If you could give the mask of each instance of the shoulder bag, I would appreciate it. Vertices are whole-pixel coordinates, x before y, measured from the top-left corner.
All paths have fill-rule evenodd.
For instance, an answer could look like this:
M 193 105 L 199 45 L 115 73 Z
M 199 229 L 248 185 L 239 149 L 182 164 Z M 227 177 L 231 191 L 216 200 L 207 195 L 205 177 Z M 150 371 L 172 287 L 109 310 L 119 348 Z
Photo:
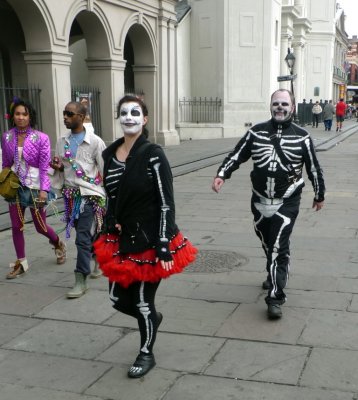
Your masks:
M 18 177 L 9 167 L 5 167 L 0 173 L 0 195 L 6 199 L 7 200 L 15 198 L 16 196 L 17 191 L 20 185 L 20 182 Z
M 276 152 L 280 159 L 283 165 L 287 168 L 288 172 L 288 176 L 287 179 L 289 183 L 294 183 L 299 177 L 291 163 L 286 156 L 281 148 L 279 140 L 276 134 L 274 134 L 269 137 L 276 151 Z

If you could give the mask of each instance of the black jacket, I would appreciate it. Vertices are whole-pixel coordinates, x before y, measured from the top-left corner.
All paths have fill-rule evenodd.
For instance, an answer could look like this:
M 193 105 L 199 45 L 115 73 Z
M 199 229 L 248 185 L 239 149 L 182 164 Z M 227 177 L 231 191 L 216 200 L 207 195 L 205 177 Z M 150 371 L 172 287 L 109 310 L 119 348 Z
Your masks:
M 170 260 L 171 256 L 168 250 L 169 242 L 178 231 L 175 221 L 175 211 L 173 191 L 173 180 L 171 170 L 166 157 L 161 147 L 148 141 L 142 134 L 134 144 L 126 160 L 125 171 L 121 177 L 114 209 L 108 208 L 105 220 L 106 231 L 112 231 L 115 223 L 119 223 L 122 228 L 120 247 L 121 253 L 136 253 L 155 247 L 159 258 L 163 260 Z M 103 151 L 104 167 L 104 185 L 106 189 L 106 177 L 109 165 L 118 147 L 124 142 L 124 137 L 116 141 Z
M 313 142 L 308 132 L 290 121 L 278 124 L 272 119 L 266 122 L 253 126 L 238 143 L 233 151 L 227 156 L 218 170 L 217 176 L 223 179 L 229 179 L 233 171 L 239 168 L 241 164 L 252 158 L 253 166 L 251 177 L 253 193 L 266 198 L 288 198 L 300 194 L 304 185 L 302 174 L 303 165 L 305 166 L 308 177 L 312 184 L 316 201 L 324 201 L 325 187 L 322 170 L 317 159 Z M 293 183 L 289 178 L 289 173 L 283 161 L 279 157 L 270 138 L 274 134 L 279 138 L 282 151 L 294 169 L 297 178 Z

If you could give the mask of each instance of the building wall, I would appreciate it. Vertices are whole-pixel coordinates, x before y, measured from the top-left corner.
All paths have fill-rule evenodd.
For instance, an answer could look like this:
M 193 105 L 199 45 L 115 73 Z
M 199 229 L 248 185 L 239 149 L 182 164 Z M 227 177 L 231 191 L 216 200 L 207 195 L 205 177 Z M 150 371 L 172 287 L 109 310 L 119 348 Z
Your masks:
M 190 4 L 192 8 L 190 19 L 191 51 L 190 59 L 191 85 L 190 89 L 186 86 L 187 93 L 191 92 L 191 97 L 209 97 L 222 99 L 222 122 L 217 124 L 194 126 L 189 134 L 189 126 L 185 126 L 185 138 L 208 138 L 240 136 L 250 125 L 269 117 L 269 102 L 271 92 L 279 87 L 277 77 L 280 73 L 280 34 L 281 0 L 258 0 L 254 2 L 249 0 L 225 0 L 221 1 L 211 0 L 190 0 Z M 184 131 L 183 123 L 178 125 L 182 136 Z M 185 92 L 179 86 L 178 93 Z M 179 78 L 179 85 L 183 81 Z
M 281 2 L 277 1 L 258 0 L 254 2 L 229 0 L 227 9 L 228 27 L 225 31 L 227 47 L 225 48 L 227 64 L 227 79 L 225 83 L 224 110 L 224 135 L 229 137 L 240 135 L 250 125 L 269 117 L 269 102 L 271 92 L 278 88 L 277 76 L 280 75 L 279 63 L 280 55 L 280 38 Z
M 101 93 L 102 137 L 108 142 L 121 135 L 118 123 L 114 119 L 116 104 L 124 92 L 124 71 L 126 63 L 123 52 L 125 40 L 128 34 L 134 46 L 135 62 L 133 68 L 136 85 L 144 90 L 150 113 L 149 125 L 152 139 L 163 144 L 179 144 L 179 137 L 175 127 L 176 110 L 175 67 L 175 0 L 144 0 L 115 2 L 102 0 L 63 0 L 59 1 L 47 0 L 7 0 L 8 12 L 15 15 L 21 29 L 13 30 L 12 41 L 6 45 L 10 55 L 9 61 L 13 85 L 27 82 L 41 85 L 42 115 L 51 116 L 43 121 L 43 128 L 54 140 L 64 131 L 62 116 L 62 109 L 71 98 L 71 85 L 80 83 L 98 87 Z M 86 46 L 78 42 L 70 46 L 70 37 L 75 19 L 80 27 L 80 34 L 85 42 Z M 0 26 L 0 37 L 8 37 L 5 24 Z
M 192 72 L 191 67 L 192 63 L 191 54 L 191 12 L 189 12 L 180 23 L 177 27 L 176 33 L 177 49 L 177 77 L 178 99 L 187 98 L 192 98 L 192 87 L 191 82 Z
M 312 25 L 312 30 L 307 36 L 306 61 L 306 68 L 307 74 L 306 87 L 304 93 L 306 100 L 312 99 L 313 101 L 326 100 L 332 99 L 333 83 L 332 79 L 333 73 L 334 46 L 335 40 L 335 15 L 336 13 L 334 0 L 310 0 L 308 8 L 308 16 Z

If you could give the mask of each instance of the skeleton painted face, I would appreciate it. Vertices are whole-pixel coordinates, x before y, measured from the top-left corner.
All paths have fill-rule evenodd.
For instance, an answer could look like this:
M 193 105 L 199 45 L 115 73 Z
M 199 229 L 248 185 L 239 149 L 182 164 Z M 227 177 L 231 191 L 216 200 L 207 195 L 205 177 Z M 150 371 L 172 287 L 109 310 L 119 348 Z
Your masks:
M 120 109 L 120 116 L 119 120 L 124 134 L 131 135 L 135 135 L 142 132 L 143 127 L 147 121 L 147 117 L 144 116 L 141 106 L 137 103 L 133 102 L 127 102 L 123 103 Z
M 291 98 L 288 92 L 284 91 L 279 91 L 274 93 L 271 100 L 271 113 L 272 117 L 276 122 L 281 123 L 286 121 L 290 119 L 292 115 L 294 110 L 294 106 L 292 103 Z

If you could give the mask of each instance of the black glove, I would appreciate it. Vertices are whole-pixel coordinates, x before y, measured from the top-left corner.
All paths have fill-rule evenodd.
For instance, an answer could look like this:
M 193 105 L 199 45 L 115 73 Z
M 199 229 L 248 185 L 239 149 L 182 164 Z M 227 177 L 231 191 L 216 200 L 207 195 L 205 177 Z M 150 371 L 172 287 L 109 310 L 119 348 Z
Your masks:
M 166 261 L 172 261 L 173 259 L 172 255 L 169 249 L 169 244 L 170 244 L 169 240 L 165 238 L 161 238 L 159 242 L 156 247 L 156 254 L 159 259 L 159 260 Z

